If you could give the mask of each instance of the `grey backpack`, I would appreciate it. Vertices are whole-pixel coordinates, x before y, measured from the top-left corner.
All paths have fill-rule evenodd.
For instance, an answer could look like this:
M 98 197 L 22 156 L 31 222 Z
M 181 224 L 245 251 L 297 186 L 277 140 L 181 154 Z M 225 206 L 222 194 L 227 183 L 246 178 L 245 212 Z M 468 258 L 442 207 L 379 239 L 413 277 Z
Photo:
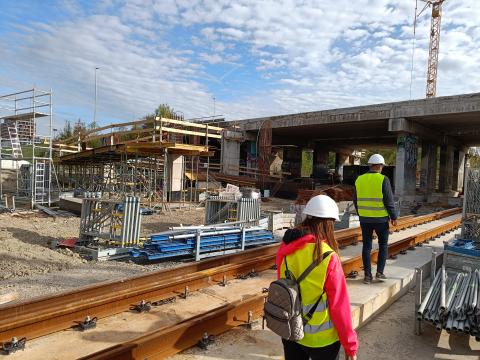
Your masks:
M 308 276 L 310 272 L 324 260 L 332 251 L 324 253 L 321 260 L 315 260 L 296 280 L 293 274 L 289 271 L 286 256 L 284 259 L 286 267 L 285 277 L 272 282 L 269 287 L 268 295 L 264 307 L 264 315 L 268 328 L 284 339 L 294 341 L 301 340 L 304 336 L 304 326 L 312 317 L 322 297 L 324 292 L 320 296 L 315 305 L 311 308 L 307 314 L 303 314 L 301 296 L 299 284 Z

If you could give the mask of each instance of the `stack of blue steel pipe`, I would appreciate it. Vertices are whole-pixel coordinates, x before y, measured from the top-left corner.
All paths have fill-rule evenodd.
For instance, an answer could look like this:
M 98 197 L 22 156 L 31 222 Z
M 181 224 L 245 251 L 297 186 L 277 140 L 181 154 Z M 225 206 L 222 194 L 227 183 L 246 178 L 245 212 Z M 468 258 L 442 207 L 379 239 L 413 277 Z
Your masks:
M 198 260 L 204 257 L 210 256 L 223 251 L 240 251 L 246 248 L 271 244 L 277 242 L 274 238 L 272 232 L 258 227 L 227 226 L 225 227 L 203 227 L 169 231 L 151 235 L 148 241 L 145 242 L 143 248 L 134 248 L 130 254 L 134 257 L 144 257 L 148 260 L 152 260 L 174 258 L 184 256 L 191 256 Z

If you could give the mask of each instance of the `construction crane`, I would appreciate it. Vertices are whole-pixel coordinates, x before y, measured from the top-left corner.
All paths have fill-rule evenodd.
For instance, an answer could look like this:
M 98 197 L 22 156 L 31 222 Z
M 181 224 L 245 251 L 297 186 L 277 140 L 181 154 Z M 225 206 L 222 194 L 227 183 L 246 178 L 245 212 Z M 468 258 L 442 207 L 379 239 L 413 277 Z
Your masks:
M 438 65 L 438 60 L 440 40 L 440 30 L 442 10 L 442 5 L 446 0 L 420 0 L 426 4 L 423 9 L 415 16 L 414 31 L 415 33 L 416 21 L 421 14 L 429 7 L 432 7 L 431 24 L 430 37 L 429 54 L 427 70 L 426 98 L 432 98 L 436 96 L 436 89 Z M 415 11 L 417 13 L 417 6 Z M 417 1 L 418 6 L 418 0 Z

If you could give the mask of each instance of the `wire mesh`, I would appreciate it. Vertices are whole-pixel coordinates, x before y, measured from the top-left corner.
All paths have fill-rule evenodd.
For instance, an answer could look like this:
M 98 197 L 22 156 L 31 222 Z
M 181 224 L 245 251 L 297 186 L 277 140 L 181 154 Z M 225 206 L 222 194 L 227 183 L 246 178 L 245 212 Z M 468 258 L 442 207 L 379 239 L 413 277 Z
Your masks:
M 470 239 L 480 245 L 480 169 L 469 168 L 471 169 L 468 169 L 465 181 L 464 208 L 462 230 L 462 238 Z

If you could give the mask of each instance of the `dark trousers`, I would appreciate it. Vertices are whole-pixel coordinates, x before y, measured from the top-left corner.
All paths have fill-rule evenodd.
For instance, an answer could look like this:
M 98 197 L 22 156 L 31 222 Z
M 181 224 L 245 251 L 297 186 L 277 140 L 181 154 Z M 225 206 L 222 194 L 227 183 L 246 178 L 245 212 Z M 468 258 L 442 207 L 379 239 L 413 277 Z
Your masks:
M 379 251 L 377 265 L 377 272 L 383 274 L 387 257 L 388 257 L 388 248 L 389 226 L 389 222 L 375 223 L 366 223 L 360 222 L 361 227 L 363 243 L 362 256 L 365 276 L 372 276 L 371 265 L 371 255 L 373 231 L 377 234 L 379 246 Z
M 330 345 L 324 347 L 316 348 L 309 347 L 301 345 L 296 342 L 282 339 L 284 350 L 285 360 L 338 360 L 339 358 L 340 342 L 338 341 Z

